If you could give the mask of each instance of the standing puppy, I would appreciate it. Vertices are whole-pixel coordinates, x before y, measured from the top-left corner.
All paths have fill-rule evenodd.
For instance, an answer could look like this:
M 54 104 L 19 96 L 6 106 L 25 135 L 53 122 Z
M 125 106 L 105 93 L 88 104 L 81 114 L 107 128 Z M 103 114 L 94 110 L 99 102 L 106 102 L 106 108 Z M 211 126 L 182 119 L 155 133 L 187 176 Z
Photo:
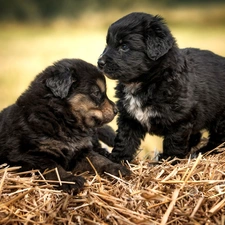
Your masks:
M 104 75 L 94 66 L 84 61 L 76 59 L 63 59 L 48 67 L 34 79 L 27 91 L 22 94 L 14 104 L 4 109 L 0 114 L 0 163 L 7 163 L 12 166 L 21 166 L 21 170 L 39 169 L 43 172 L 47 169 L 57 169 L 60 180 L 71 182 L 63 184 L 59 187 L 66 191 L 72 191 L 76 193 L 82 189 L 85 181 L 83 177 L 79 176 L 74 176 L 71 172 L 80 172 L 92 169 L 86 158 L 88 157 L 98 172 L 106 172 L 118 175 L 120 170 L 123 175 L 128 175 L 130 171 L 121 165 L 112 162 L 96 152 L 102 150 L 98 140 L 105 133 L 109 135 L 114 133 L 103 125 L 111 121 L 117 112 L 115 104 L 109 100 L 106 94 L 106 84 Z M 57 175 L 54 171 L 46 174 L 46 178 L 52 180 L 59 180 Z M 102 139 L 110 144 L 110 138 L 106 134 Z
M 107 37 L 107 46 L 98 61 L 98 66 L 105 74 L 108 78 L 118 80 L 116 91 L 116 97 L 119 98 L 117 105 L 119 110 L 118 125 L 118 131 L 111 157 L 115 161 L 128 160 L 132 160 L 140 144 L 146 133 L 163 137 L 163 158 L 174 157 L 184 158 L 190 152 L 191 148 L 199 143 L 201 136 L 201 130 L 206 129 L 209 133 L 209 140 L 207 145 L 199 151 L 204 152 L 210 150 L 225 141 L 225 58 L 208 51 L 191 48 L 179 49 L 173 36 L 161 17 L 143 13 L 132 13 L 115 22 L 109 27 Z

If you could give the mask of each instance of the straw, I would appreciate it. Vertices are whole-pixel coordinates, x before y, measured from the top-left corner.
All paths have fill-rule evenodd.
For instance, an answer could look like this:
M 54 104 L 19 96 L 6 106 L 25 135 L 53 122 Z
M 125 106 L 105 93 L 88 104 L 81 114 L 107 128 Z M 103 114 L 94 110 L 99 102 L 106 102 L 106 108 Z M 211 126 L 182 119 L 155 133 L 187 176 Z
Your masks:
M 82 174 L 87 181 L 87 184 L 82 192 L 75 196 L 55 189 L 55 186 L 59 186 L 70 181 L 64 181 L 58 176 L 58 181 L 48 180 L 44 178 L 43 174 L 36 170 L 32 171 L 18 172 L 19 167 L 9 167 L 5 165 L 0 165 L 0 224 L 63 224 L 118 225 L 134 225 L 138 224 L 143 225 L 149 225 L 154 224 L 158 225 L 181 224 L 199 225 L 208 224 L 224 224 L 225 220 L 225 150 L 222 144 L 219 149 L 220 153 L 213 155 L 200 155 L 194 159 L 185 159 L 175 165 L 173 160 L 170 161 L 166 160 L 161 163 L 154 163 L 152 160 L 146 159 L 141 160 L 137 158 L 134 163 L 130 163 L 126 166 L 132 171 L 130 178 L 125 178 L 121 176 L 117 177 L 108 173 L 102 175 L 98 174 L 91 161 L 87 159 L 95 172 L 92 174 L 87 172 Z

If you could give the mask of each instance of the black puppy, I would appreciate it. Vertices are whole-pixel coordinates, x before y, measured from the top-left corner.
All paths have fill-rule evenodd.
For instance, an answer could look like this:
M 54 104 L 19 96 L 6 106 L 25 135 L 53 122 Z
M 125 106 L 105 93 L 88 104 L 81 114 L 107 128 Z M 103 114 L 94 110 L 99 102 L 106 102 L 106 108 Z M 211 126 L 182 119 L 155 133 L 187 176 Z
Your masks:
M 191 48 L 179 49 L 174 38 L 162 18 L 144 13 L 132 13 L 115 22 L 109 27 L 107 37 L 107 46 L 98 61 L 98 66 L 109 78 L 118 80 L 118 84 L 116 88 L 116 95 L 119 99 L 117 105 L 119 110 L 118 125 L 118 132 L 115 140 L 115 144 L 111 157 L 114 161 L 127 160 L 132 160 L 140 144 L 146 133 L 160 136 L 164 138 L 163 145 L 163 152 L 162 157 L 166 158 L 169 156 L 183 158 L 190 152 L 191 148 L 199 143 L 201 136 L 201 130 L 205 129 L 209 131 L 209 140 L 207 145 L 199 150 L 203 153 L 215 147 L 225 141 L 225 58 L 208 51 Z
M 71 184 L 63 184 L 60 188 L 67 191 L 72 190 L 76 193 L 82 188 L 85 181 L 83 177 L 79 176 L 75 176 L 67 171 L 84 171 L 92 169 L 86 158 L 88 157 L 98 172 L 108 172 L 118 176 L 119 169 L 123 175 L 129 174 L 129 170 L 118 164 L 114 163 L 92 150 L 101 151 L 101 147 L 98 139 L 98 135 L 103 136 L 103 140 L 110 144 L 110 138 L 101 134 L 106 133 L 113 136 L 113 131 L 104 126 L 100 128 L 96 132 L 96 128 L 101 126 L 111 121 L 117 112 L 115 104 L 109 100 L 106 94 L 106 84 L 104 75 L 94 66 L 81 60 L 71 59 L 63 59 L 50 66 L 37 76 L 28 89 L 18 99 L 16 103 L 3 110 L 0 114 L 0 163 L 7 163 L 12 166 L 22 166 L 21 170 L 40 169 L 42 172 L 47 169 L 57 168 L 61 181 L 75 182 Z M 47 179 L 58 180 L 57 175 L 54 171 L 45 175 Z

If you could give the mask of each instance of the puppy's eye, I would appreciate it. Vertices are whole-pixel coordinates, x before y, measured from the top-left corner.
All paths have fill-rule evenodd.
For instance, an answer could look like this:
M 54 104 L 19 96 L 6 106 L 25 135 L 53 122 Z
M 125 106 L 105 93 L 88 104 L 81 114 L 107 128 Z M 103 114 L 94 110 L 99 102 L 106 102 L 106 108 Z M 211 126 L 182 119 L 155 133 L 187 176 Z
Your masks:
M 96 90 L 96 91 L 91 92 L 91 98 L 93 101 L 94 103 L 95 101 L 96 106 L 98 106 L 102 103 L 103 99 L 103 96 L 101 92 Z
M 126 44 L 121 44 L 119 49 L 124 52 L 127 52 L 129 49 L 128 45 Z
M 96 90 L 92 92 L 91 95 L 96 98 L 99 99 L 101 98 L 101 92 L 98 90 Z

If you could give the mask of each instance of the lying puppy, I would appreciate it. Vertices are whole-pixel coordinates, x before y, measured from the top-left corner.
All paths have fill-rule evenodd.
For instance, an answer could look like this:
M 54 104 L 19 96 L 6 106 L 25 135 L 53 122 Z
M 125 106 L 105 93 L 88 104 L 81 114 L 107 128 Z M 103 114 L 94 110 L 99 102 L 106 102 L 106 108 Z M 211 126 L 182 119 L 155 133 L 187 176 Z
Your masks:
M 107 37 L 107 46 L 98 61 L 98 66 L 109 78 L 118 80 L 118 84 L 116 88 L 116 97 L 119 98 L 117 104 L 120 114 L 118 118 L 118 132 L 115 141 L 115 145 L 111 155 L 112 161 L 132 160 L 140 144 L 146 133 L 163 137 L 163 158 L 172 157 L 184 158 L 190 152 L 191 148 L 199 143 L 201 136 L 201 130 L 206 129 L 209 133 L 209 140 L 207 145 L 199 150 L 203 153 L 215 147 L 225 141 L 225 58 L 208 51 L 191 48 L 179 49 L 174 38 L 162 18 L 144 13 L 132 13 L 115 22 L 109 27 Z
M 85 181 L 83 177 L 79 176 L 75 176 L 67 171 L 80 171 L 91 170 L 91 166 L 87 161 L 86 157 L 88 157 L 98 172 L 108 172 L 118 176 L 119 169 L 124 176 L 130 173 L 127 168 L 115 163 L 93 151 L 101 148 L 98 137 L 101 139 L 102 134 L 106 132 L 113 136 L 113 132 L 103 125 L 111 121 L 117 112 L 115 104 L 109 100 L 106 94 L 106 83 L 105 78 L 101 72 L 94 66 L 81 60 L 71 59 L 63 59 L 50 66 L 37 76 L 28 89 L 18 99 L 16 103 L 3 110 L 0 114 L 0 163 L 7 163 L 11 166 L 22 166 L 21 170 L 40 169 L 42 172 L 47 169 L 57 168 L 61 180 L 66 181 L 75 182 L 72 184 L 63 184 L 60 188 L 66 191 L 72 190 L 75 194 L 82 189 Z M 55 171 L 46 174 L 47 179 L 58 180 Z M 104 136 L 102 140 L 112 144 L 110 137 Z M 97 127 L 101 127 L 98 133 Z

